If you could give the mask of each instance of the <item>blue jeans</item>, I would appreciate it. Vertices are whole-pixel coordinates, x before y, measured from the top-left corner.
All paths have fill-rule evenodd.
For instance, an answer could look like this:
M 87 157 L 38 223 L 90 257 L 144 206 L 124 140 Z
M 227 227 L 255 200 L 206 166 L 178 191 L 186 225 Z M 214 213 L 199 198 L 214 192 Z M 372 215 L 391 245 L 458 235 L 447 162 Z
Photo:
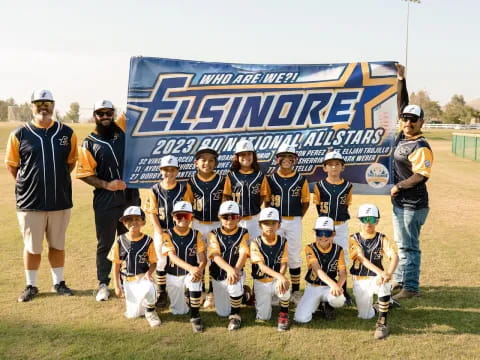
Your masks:
M 427 217 L 429 209 L 425 208 L 416 210 L 402 208 L 393 206 L 393 219 L 394 239 L 398 247 L 399 263 L 394 274 L 394 281 L 399 284 L 402 284 L 404 289 L 415 292 L 419 292 L 419 281 L 421 258 L 421 252 L 419 244 L 419 237 L 421 228 Z

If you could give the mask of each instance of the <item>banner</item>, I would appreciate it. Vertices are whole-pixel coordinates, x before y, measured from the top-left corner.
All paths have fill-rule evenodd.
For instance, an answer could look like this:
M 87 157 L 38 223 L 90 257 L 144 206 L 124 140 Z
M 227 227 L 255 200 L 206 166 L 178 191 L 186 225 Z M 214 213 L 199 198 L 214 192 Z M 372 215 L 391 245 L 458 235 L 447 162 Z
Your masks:
M 353 183 L 355 192 L 366 194 L 388 194 L 392 180 L 392 165 L 391 156 L 397 116 L 396 91 L 396 70 L 393 62 L 348 63 L 316 65 L 274 65 L 214 63 L 157 58 L 132 57 L 130 67 L 127 112 L 126 160 L 124 178 L 130 187 L 150 187 L 160 179 L 159 165 L 161 156 L 171 154 L 179 158 L 179 179 L 187 179 L 195 173 L 194 154 L 201 145 L 208 145 L 220 152 L 217 172 L 224 175 L 228 172 L 236 143 L 241 139 L 250 139 L 254 144 L 262 170 L 268 175 L 276 170 L 275 153 L 281 143 L 295 144 L 299 157 L 296 169 L 307 177 L 310 185 L 326 176 L 320 163 L 327 151 L 335 149 L 341 152 L 347 164 L 343 177 Z

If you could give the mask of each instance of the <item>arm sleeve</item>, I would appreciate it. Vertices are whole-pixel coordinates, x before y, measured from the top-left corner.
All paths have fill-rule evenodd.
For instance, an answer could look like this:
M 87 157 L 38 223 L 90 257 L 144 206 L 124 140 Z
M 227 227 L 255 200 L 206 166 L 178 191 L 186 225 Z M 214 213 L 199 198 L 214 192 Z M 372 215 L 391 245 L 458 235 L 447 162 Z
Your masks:
M 147 194 L 144 210 L 147 213 L 154 214 L 158 214 L 158 207 L 157 198 L 155 194 L 152 189 L 150 189 Z
M 125 113 L 121 113 L 117 118 L 115 121 L 115 124 L 124 132 L 126 132 L 126 117 Z
M 318 184 L 315 184 L 314 187 L 314 204 L 319 205 L 320 205 L 321 199 L 321 197 L 320 192 L 318 188 Z
M 340 251 L 338 263 L 338 268 L 337 266 L 338 271 L 341 271 L 346 270 L 346 266 L 344 256 L 344 251 L 343 249 Z
M 230 177 L 228 176 L 226 176 L 225 179 L 225 181 L 223 193 L 224 195 L 231 196 L 232 192 Z
M 97 163 L 93 156 L 88 149 L 82 146 L 78 154 L 77 174 L 76 177 L 79 178 L 84 178 L 89 176 L 96 175 L 96 171 Z
M 400 118 L 400 115 L 404 108 L 408 105 L 409 101 L 409 97 L 407 89 L 406 81 L 405 77 L 404 79 L 400 80 L 397 81 L 397 102 L 398 118 Z
M 19 150 L 20 146 L 20 143 L 18 139 L 14 133 L 11 133 L 8 139 L 5 156 L 5 164 L 18 168 L 20 165 L 20 154 Z
M 250 250 L 251 262 L 252 264 L 256 264 L 260 262 L 264 262 L 264 258 L 258 247 L 257 243 L 254 240 L 250 245 Z
M 309 203 L 310 201 L 310 194 L 309 185 L 307 180 L 305 180 L 305 181 L 302 188 L 302 198 L 301 202 L 304 203 Z
M 77 161 L 78 157 L 78 146 L 77 137 L 75 133 L 73 131 L 70 141 L 71 149 L 67 159 L 67 163 L 69 164 L 73 164 Z
M 408 156 L 408 158 L 412 165 L 412 172 L 419 174 L 427 178 L 429 178 L 431 174 L 431 170 L 433 159 L 433 154 L 431 150 L 427 147 L 423 147 L 416 150 Z

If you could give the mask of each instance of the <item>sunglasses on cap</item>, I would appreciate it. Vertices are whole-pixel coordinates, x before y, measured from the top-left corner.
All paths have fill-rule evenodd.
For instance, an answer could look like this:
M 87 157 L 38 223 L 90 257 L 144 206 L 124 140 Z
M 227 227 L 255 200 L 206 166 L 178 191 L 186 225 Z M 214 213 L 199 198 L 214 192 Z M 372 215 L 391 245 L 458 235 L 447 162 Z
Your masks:
M 413 123 L 417 123 L 420 118 L 415 116 L 409 116 L 405 117 L 402 117 L 402 121 L 405 122 L 411 121 L 409 122 Z
M 332 230 L 315 230 L 315 233 L 317 237 L 327 237 L 327 238 L 332 236 L 333 232 Z
M 54 103 L 52 101 L 44 100 L 42 101 L 38 101 L 32 102 L 37 106 L 42 106 L 46 105 L 49 106 Z
M 173 215 L 176 220 L 180 221 L 184 219 L 188 220 L 189 222 L 192 219 L 193 215 L 194 214 L 188 213 L 176 213 Z
M 111 117 L 113 116 L 114 112 L 113 110 L 108 110 L 106 111 L 95 111 L 95 113 L 98 117 L 102 117 L 106 115 L 106 116 Z
M 228 214 L 220 216 L 221 219 L 226 220 L 238 220 L 240 217 L 240 215 L 236 214 Z
M 378 218 L 374 216 L 367 216 L 365 217 L 361 217 L 359 218 L 362 223 L 365 224 L 376 224 L 378 222 Z

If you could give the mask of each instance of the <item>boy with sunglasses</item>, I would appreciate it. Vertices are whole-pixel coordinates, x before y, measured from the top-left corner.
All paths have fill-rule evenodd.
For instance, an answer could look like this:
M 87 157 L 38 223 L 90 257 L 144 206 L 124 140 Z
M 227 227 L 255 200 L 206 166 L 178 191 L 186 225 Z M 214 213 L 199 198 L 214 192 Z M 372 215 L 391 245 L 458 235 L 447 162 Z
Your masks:
M 263 208 L 259 215 L 259 226 L 261 230 L 261 235 L 251 240 L 250 248 L 252 268 L 252 275 L 254 282 L 256 318 L 260 320 L 268 320 L 271 318 L 272 306 L 272 298 L 277 297 L 280 302 L 280 309 L 277 327 L 278 331 L 286 331 L 289 327 L 288 313 L 290 297 L 290 284 L 285 275 L 288 264 L 288 248 L 287 239 L 276 234 L 280 226 L 280 217 L 278 211 L 274 208 Z
M 158 259 L 156 273 L 156 283 L 159 290 L 159 296 L 157 302 L 157 307 L 162 308 L 167 305 L 166 280 L 166 274 L 165 269 L 167 258 L 162 255 L 162 244 L 163 246 L 162 234 L 163 230 L 172 229 L 175 225 L 172 216 L 172 211 L 175 203 L 183 200 L 186 189 L 186 182 L 177 182 L 177 177 L 179 170 L 178 159 L 174 156 L 168 155 L 161 158 L 160 167 L 160 171 L 162 179 L 151 188 L 147 197 L 145 210 L 150 216 L 154 229 L 154 243 Z
M 373 295 L 378 294 L 378 308 L 379 314 L 374 335 L 374 339 L 382 339 L 387 337 L 389 333 L 387 322 L 387 316 L 390 304 L 391 294 L 391 281 L 392 275 L 398 263 L 397 246 L 383 234 L 375 230 L 378 223 L 380 216 L 378 208 L 372 204 L 362 204 L 358 210 L 358 217 L 361 223 L 361 231 L 351 235 L 349 241 L 350 258 L 353 262 L 350 270 L 353 280 L 353 290 L 358 310 L 358 317 L 364 319 L 372 319 L 375 315 L 375 311 L 373 307 Z M 384 257 L 388 258 L 390 262 L 386 271 L 381 263 Z
M 190 228 L 193 216 L 193 212 L 191 204 L 185 201 L 180 201 L 175 203 L 172 211 L 172 215 L 175 226 L 163 234 L 163 254 L 168 257 L 166 271 L 166 287 L 168 291 L 168 296 L 170 300 L 170 308 L 173 315 L 182 315 L 187 313 L 190 306 L 190 321 L 194 332 L 202 332 L 204 328 L 199 312 L 201 296 L 203 272 L 206 265 L 206 250 L 199 231 Z M 185 302 L 185 289 L 188 289 L 189 305 Z
M 336 316 L 335 309 L 341 307 L 345 304 L 345 298 L 343 289 L 343 285 L 346 279 L 346 267 L 342 247 L 334 243 L 335 232 L 334 221 L 328 217 L 318 217 L 314 225 L 315 237 L 315 241 L 305 247 L 305 251 L 307 264 L 307 273 L 305 279 L 307 283 L 304 294 L 299 303 L 296 310 L 294 320 L 301 323 L 307 323 L 312 320 L 312 316 L 317 310 L 321 306 L 320 312 L 323 314 L 326 320 L 334 320 Z
M 247 230 L 238 226 L 240 219 L 240 212 L 239 205 L 233 201 L 225 201 L 220 207 L 218 215 L 222 226 L 214 230 L 209 234 L 208 249 L 208 256 L 212 261 L 210 268 L 210 275 L 213 279 L 212 281 L 216 313 L 221 317 L 229 316 L 228 331 L 239 330 L 241 325 L 240 306 L 242 302 L 244 277 L 243 269 L 249 253 L 248 241 L 249 237 Z

